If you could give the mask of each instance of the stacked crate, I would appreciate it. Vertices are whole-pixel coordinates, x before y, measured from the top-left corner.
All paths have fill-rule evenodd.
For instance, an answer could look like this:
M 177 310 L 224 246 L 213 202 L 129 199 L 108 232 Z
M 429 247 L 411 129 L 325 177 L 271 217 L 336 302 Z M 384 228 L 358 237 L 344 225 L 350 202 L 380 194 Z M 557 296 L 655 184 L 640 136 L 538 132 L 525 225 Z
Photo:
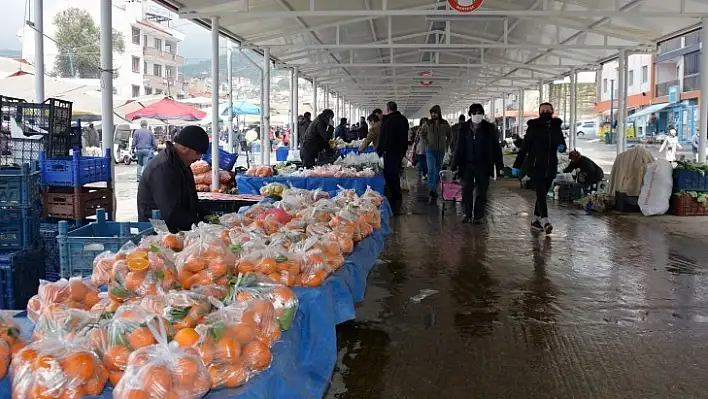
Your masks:
M 673 194 L 670 201 L 670 206 L 669 213 L 678 216 L 708 216 L 708 201 L 705 201 L 705 197 L 708 196 L 708 177 L 705 173 L 695 170 L 685 169 L 680 167 L 674 170 L 673 181 Z

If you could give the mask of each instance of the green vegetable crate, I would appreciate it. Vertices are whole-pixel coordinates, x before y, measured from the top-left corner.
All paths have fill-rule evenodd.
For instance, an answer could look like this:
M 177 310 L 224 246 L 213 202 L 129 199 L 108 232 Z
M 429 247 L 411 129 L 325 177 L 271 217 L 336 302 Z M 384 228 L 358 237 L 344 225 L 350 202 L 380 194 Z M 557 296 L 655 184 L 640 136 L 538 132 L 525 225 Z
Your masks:
M 702 192 L 683 192 L 672 195 L 670 202 L 670 208 L 669 213 L 678 216 L 708 216 L 708 206 L 707 208 L 708 193 Z

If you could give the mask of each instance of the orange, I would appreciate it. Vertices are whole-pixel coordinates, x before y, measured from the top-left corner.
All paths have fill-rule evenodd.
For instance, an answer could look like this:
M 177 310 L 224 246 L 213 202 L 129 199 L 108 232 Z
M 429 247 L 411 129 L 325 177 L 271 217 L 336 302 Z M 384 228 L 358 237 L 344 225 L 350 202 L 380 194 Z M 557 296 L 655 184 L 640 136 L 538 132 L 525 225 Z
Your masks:
M 231 366 L 227 366 L 224 370 L 225 378 L 225 386 L 229 388 L 235 388 L 245 383 L 247 378 L 247 372 L 242 363 L 238 364 L 235 364 Z
M 191 314 L 187 314 L 183 319 L 174 324 L 174 328 L 179 330 L 187 328 L 193 327 L 197 324 L 194 318 Z
M 52 356 L 48 355 L 41 355 L 43 356 L 38 356 L 34 361 L 34 365 L 36 369 L 43 370 L 47 370 L 51 369 L 55 364 L 56 366 L 56 361 Z
M 120 345 L 114 345 L 109 347 L 103 356 L 103 360 L 106 366 L 111 370 L 115 371 L 120 370 L 125 370 L 130 353 L 129 349 L 124 346 Z
M 121 260 L 114 263 L 111 273 L 111 278 L 115 280 L 118 275 L 123 276 L 125 276 L 129 270 L 128 266 L 126 261 Z
M 2 340 L 0 340 L 0 359 L 9 359 L 11 355 L 11 351 L 10 346 L 6 341 Z
M 174 391 L 170 391 L 165 393 L 159 398 L 164 399 L 180 399 L 180 396 Z
M 138 368 L 143 366 L 150 362 L 150 358 L 148 354 L 143 351 L 139 351 L 141 352 L 136 352 L 132 353 L 128 359 L 127 366 L 130 366 Z
M 292 290 L 286 287 L 282 286 L 276 286 L 273 290 L 273 295 L 276 300 L 286 305 L 292 303 L 296 300 L 296 296 Z
M 198 373 L 199 369 L 198 363 L 190 357 L 182 356 L 177 360 L 173 370 L 172 374 L 174 381 L 177 385 L 185 387 L 193 385 L 194 380 Z
M 232 338 L 227 336 L 223 336 L 216 344 L 215 355 L 216 358 L 221 361 L 230 363 L 240 356 L 241 352 L 241 348 L 240 343 Z
M 121 395 L 116 395 L 116 399 L 150 399 L 150 395 L 147 391 L 138 389 L 132 389 L 127 391 Z
M 192 284 L 191 279 L 194 274 L 184 269 L 178 273 L 178 282 L 179 280 L 181 286 L 186 289 L 190 289 Z
M 231 326 L 230 331 L 231 335 L 239 342 L 244 343 L 252 341 L 255 337 L 255 332 L 253 324 L 245 323 L 239 323 Z
M 239 302 L 245 302 L 253 299 L 254 297 L 252 293 L 244 290 L 237 292 L 236 301 Z
M 105 384 L 106 383 L 97 378 L 92 378 L 87 381 L 84 386 L 87 396 L 96 396 L 100 395 L 103 391 Z
M 98 365 L 95 358 L 87 352 L 78 352 L 69 355 L 60 361 L 62 367 L 67 376 L 73 378 L 85 381 L 94 376 Z
M 145 390 L 156 397 L 161 397 L 166 392 L 170 391 L 172 388 L 172 378 L 168 369 L 161 365 L 156 365 L 148 368 L 143 375 L 145 376 L 144 385 Z
M 145 274 L 141 272 L 129 272 L 125 277 L 124 284 L 124 288 L 130 291 L 135 291 L 143 285 L 145 278 Z
M 148 255 L 147 251 L 141 250 L 136 250 L 126 255 L 126 260 L 137 259 L 147 259 Z
M 242 260 L 238 262 L 237 267 L 238 272 L 242 273 L 246 273 L 255 271 L 256 267 L 253 262 L 246 260 Z
M 206 270 L 205 270 L 195 273 L 190 280 L 190 286 L 203 286 L 210 285 L 213 281 Z
M 24 349 L 20 351 L 17 355 L 19 357 L 19 361 L 24 363 L 33 362 L 37 357 L 37 353 L 34 349 L 28 348 L 24 348 Z
M 69 291 L 71 299 L 78 302 L 81 302 L 89 291 L 85 284 L 80 280 L 76 279 L 72 279 L 69 284 Z
M 243 352 L 243 356 L 246 366 L 253 370 L 260 370 L 269 366 L 272 359 L 272 355 L 270 350 L 266 345 L 259 341 L 251 341 L 244 346 Z
M 158 294 L 158 285 L 154 283 L 152 283 L 144 286 L 144 295 L 153 296 Z
M 7 374 L 8 369 L 10 361 L 10 359 L 8 358 L 0 358 L 0 379 L 4 378 Z
M 111 383 L 115 388 L 123 377 L 123 372 L 121 371 L 110 371 L 109 374 L 109 379 Z
M 131 258 L 127 260 L 127 264 L 129 269 L 134 272 L 141 272 L 146 270 L 149 266 L 149 262 L 147 259 L 143 258 Z
M 227 272 L 228 267 L 226 263 L 222 260 L 217 260 L 219 261 L 215 261 L 211 262 L 208 268 L 209 271 L 213 277 L 214 278 L 218 278 L 225 275 Z
M 185 270 L 194 273 L 201 271 L 207 268 L 207 262 L 205 258 L 201 258 L 192 257 L 185 262 L 184 262 L 183 266 L 183 270 Z
M 162 240 L 162 244 L 167 248 L 171 249 L 178 252 L 182 250 L 183 250 L 184 244 L 183 240 L 182 240 L 175 235 L 171 234 L 169 234 L 164 236 Z
M 274 273 L 277 269 L 277 262 L 275 258 L 269 257 L 265 257 L 261 259 L 256 267 L 256 270 L 264 274 L 269 274 Z
M 206 342 L 201 345 L 197 345 L 197 351 L 199 356 L 204 364 L 208 365 L 212 363 L 214 359 L 214 355 L 215 351 L 213 344 Z
M 222 387 L 225 383 L 224 378 L 226 377 L 222 371 L 226 368 L 222 365 L 208 365 L 207 369 L 210 375 L 211 379 L 211 387 L 215 389 Z
M 59 396 L 59 399 L 80 399 L 82 398 L 87 394 L 83 386 L 75 386 L 73 387 L 64 389 Z
M 128 342 L 133 349 L 137 349 L 148 346 L 156 344 L 157 342 L 152 334 L 147 327 L 139 327 L 127 334 L 126 339 L 127 337 Z
M 190 347 L 197 343 L 199 339 L 199 334 L 192 328 L 183 328 L 175 335 L 174 340 L 182 347 Z
M 84 300 L 83 300 L 87 307 L 92 307 L 97 304 L 100 300 L 100 298 L 97 291 L 89 290 L 84 297 Z

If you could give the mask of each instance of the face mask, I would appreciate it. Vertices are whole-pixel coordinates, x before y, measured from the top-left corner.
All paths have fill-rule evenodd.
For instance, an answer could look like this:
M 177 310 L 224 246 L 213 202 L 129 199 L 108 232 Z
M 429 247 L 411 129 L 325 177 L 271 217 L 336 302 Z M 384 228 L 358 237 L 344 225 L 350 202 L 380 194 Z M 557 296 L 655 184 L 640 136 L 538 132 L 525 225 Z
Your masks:
M 473 123 L 477 124 L 481 123 L 484 118 L 484 115 L 476 114 L 471 116 L 471 119 Z
M 544 120 L 550 120 L 552 117 L 552 112 L 543 112 L 541 113 L 540 114 L 540 118 Z

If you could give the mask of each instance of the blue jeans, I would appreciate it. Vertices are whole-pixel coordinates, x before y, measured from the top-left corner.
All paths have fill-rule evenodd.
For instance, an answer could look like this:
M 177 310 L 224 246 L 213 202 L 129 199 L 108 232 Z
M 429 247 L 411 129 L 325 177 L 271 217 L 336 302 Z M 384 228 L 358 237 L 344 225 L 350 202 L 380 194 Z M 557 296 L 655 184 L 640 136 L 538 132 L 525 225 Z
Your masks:
M 428 186 L 430 191 L 437 193 L 438 189 L 439 178 L 439 174 L 442 168 L 445 153 L 441 151 L 432 151 L 434 150 L 426 150 L 426 154 L 428 170 Z
M 136 149 L 137 162 L 138 166 L 137 167 L 137 178 L 140 179 L 143 171 L 147 165 L 154 155 L 154 151 L 151 149 Z
M 427 176 L 428 172 L 427 162 L 427 158 L 426 154 L 422 153 L 424 154 L 416 154 L 417 163 L 419 175 L 419 177 L 422 177 Z

